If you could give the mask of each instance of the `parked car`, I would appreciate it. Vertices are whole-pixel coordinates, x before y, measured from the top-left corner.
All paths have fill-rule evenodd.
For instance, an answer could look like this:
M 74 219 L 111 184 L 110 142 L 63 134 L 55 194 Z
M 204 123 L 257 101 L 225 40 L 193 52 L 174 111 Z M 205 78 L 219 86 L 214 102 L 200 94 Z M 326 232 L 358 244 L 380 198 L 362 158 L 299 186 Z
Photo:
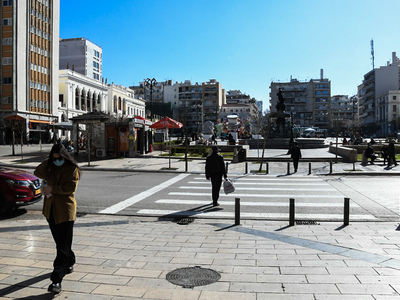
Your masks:
M 0 166 L 0 212 L 3 212 L 9 209 L 32 204 L 37 202 L 42 199 L 42 192 L 40 179 L 32 174 L 26 171 L 13 168 L 3 167 Z

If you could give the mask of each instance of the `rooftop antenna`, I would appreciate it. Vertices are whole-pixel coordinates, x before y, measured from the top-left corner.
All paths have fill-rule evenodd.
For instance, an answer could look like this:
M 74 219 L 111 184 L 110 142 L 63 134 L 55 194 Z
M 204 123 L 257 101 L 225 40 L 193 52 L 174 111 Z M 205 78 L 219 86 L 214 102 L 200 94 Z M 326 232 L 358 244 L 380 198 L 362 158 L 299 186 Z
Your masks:
M 372 62 L 372 66 L 374 70 L 374 43 L 372 38 L 370 43 L 371 45 L 371 50 Z

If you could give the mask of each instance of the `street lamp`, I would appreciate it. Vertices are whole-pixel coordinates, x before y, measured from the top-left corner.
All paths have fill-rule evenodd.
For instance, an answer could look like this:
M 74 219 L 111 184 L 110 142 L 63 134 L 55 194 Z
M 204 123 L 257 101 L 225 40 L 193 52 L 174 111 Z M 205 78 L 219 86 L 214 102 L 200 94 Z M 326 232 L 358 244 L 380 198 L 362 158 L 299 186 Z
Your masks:
M 149 79 L 151 78 L 148 78 L 144 80 L 144 83 L 146 87 L 150 88 L 150 118 L 152 122 L 153 120 L 153 88 L 157 83 L 156 79 L 155 78 Z

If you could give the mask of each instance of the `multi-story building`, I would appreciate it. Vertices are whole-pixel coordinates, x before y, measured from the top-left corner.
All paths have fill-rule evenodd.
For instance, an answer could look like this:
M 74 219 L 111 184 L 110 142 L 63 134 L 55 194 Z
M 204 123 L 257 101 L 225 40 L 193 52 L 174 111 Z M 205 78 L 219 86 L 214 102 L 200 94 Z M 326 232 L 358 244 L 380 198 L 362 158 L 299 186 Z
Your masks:
M 216 123 L 219 119 L 220 110 L 222 105 L 226 101 L 225 92 L 220 83 L 213 79 L 209 80 L 211 81 L 192 84 L 191 80 L 187 80 L 183 82 L 172 84 L 173 85 L 164 86 L 164 102 L 171 102 L 174 108 L 174 115 L 176 119 L 184 124 L 188 129 L 189 133 L 196 132 L 201 132 L 204 122 L 209 121 Z
M 340 128 L 341 131 L 345 131 L 349 134 L 351 134 L 352 130 L 358 124 L 357 120 L 358 116 L 357 110 L 358 111 L 357 97 L 348 97 L 348 95 L 336 95 L 331 97 L 331 128 Z
M 104 83 L 76 72 L 69 69 L 59 70 L 59 105 L 58 109 L 60 122 L 64 122 L 75 116 L 95 111 L 108 112 L 108 87 Z
M 388 62 L 386 66 L 379 67 L 372 70 L 365 74 L 362 84 L 358 86 L 359 110 L 359 119 L 366 128 L 367 132 L 371 134 L 376 132 L 383 135 L 391 133 L 393 130 L 393 124 L 399 116 L 398 105 L 398 98 L 397 94 L 400 89 L 400 59 L 396 56 L 396 52 L 392 52 L 392 63 Z
M 228 115 L 237 115 L 242 121 L 247 120 L 247 121 L 255 118 L 259 113 L 258 107 L 255 99 L 246 94 L 244 94 L 240 91 L 236 90 L 231 90 L 226 92 L 226 104 L 222 105 L 219 116 L 221 120 L 226 120 Z
M 89 40 L 81 37 L 79 38 L 61 39 L 59 43 L 59 54 L 60 52 L 59 61 L 60 69 L 72 69 L 77 72 L 93 79 L 101 81 L 103 80 L 102 75 L 102 48 Z
M 145 117 L 145 100 L 135 98 L 134 91 L 131 89 L 121 85 L 116 85 L 113 83 L 108 85 L 108 111 L 112 114 L 117 117 L 126 117 L 131 118 L 136 116 Z
M 301 82 L 296 79 L 291 78 L 290 82 L 271 82 L 270 89 L 270 110 L 272 114 L 277 112 L 276 106 L 278 102 L 278 98 L 277 94 L 280 88 L 282 88 L 282 94 L 285 100 L 286 109 L 286 113 L 290 113 L 293 117 L 293 123 L 298 126 L 303 127 L 310 127 L 314 126 L 322 128 L 329 128 L 330 124 L 330 103 L 331 99 L 330 95 L 331 89 L 331 83 L 329 79 L 323 77 L 323 70 L 321 70 L 321 75 L 320 79 L 312 79 L 307 82 Z
M 6 128 L 6 141 L 10 142 L 12 126 L 11 122 L 19 121 L 22 125 L 20 135 L 29 140 L 36 139 L 40 133 L 46 131 L 42 129 L 57 119 L 58 96 L 59 44 L 59 11 L 60 7 L 59 0 L 35 0 L 25 1 L 3 0 L 0 5 L 2 41 L 0 45 L 1 60 L 0 105 L 0 121 Z

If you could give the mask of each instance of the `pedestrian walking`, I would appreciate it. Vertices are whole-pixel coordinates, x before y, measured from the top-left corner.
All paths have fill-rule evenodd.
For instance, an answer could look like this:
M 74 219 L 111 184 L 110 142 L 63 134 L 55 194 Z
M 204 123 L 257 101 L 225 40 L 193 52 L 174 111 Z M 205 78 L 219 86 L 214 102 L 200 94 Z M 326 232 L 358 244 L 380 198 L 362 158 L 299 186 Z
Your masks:
M 294 141 L 293 146 L 291 149 L 291 158 L 293 159 L 294 171 L 295 172 L 297 172 L 299 160 L 302 157 L 300 148 L 299 147 L 297 142 L 295 142 Z
M 392 139 L 389 144 L 388 147 L 388 167 L 390 167 L 393 163 L 396 167 L 398 165 L 396 161 L 395 154 L 395 144 L 393 139 Z
M 47 220 L 54 240 L 56 245 L 56 257 L 53 263 L 53 271 L 50 278 L 52 282 L 48 288 L 48 291 L 56 293 L 61 292 L 61 284 L 63 277 L 73 271 L 73 266 L 76 261 L 74 252 L 72 251 L 73 229 L 74 223 L 76 219 L 76 207 L 75 192 L 77 188 L 80 177 L 80 170 L 77 164 L 62 144 L 55 144 L 51 150 L 48 159 L 44 161 L 35 169 L 34 174 L 38 177 L 43 179 L 46 183 L 43 187 L 43 193 L 45 196 L 43 204 L 43 214 Z
M 380 151 L 381 157 L 382 157 L 384 161 L 383 165 L 386 165 L 386 163 L 388 156 L 388 147 L 387 145 L 383 145 Z
M 205 171 L 206 179 L 209 180 L 211 179 L 212 189 L 212 194 L 213 206 L 219 206 L 218 200 L 222 182 L 222 177 L 227 180 L 227 175 L 226 171 L 225 164 L 223 157 L 219 153 L 220 149 L 216 146 L 213 146 L 211 155 L 207 157 L 206 162 Z
M 212 139 L 212 143 L 213 145 L 217 145 L 216 134 L 214 133 L 211 138 Z

